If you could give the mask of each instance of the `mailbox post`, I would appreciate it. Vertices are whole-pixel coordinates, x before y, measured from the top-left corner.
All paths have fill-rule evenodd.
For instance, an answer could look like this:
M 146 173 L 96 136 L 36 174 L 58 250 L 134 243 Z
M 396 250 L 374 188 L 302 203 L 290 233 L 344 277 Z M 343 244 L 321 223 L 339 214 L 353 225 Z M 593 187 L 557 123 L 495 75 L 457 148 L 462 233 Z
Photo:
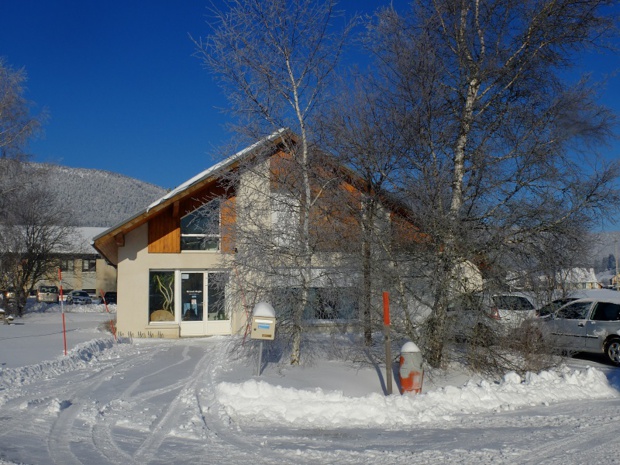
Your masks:
M 260 343 L 256 375 L 260 377 L 261 371 L 263 347 L 263 340 L 274 340 L 275 336 L 275 329 L 276 323 L 275 312 L 273 308 L 269 303 L 264 302 L 260 302 L 255 305 L 252 314 L 251 335 L 251 339 L 255 339 L 260 340 Z

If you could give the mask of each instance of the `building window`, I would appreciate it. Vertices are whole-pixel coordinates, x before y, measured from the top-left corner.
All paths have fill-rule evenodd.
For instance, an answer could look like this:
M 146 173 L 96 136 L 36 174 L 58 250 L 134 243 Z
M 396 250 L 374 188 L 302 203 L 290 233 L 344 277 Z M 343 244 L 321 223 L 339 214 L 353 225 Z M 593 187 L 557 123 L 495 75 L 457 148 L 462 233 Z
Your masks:
M 60 265 L 61 271 L 66 272 L 74 272 L 74 259 L 72 258 L 70 259 L 63 259 L 60 261 Z
M 231 317 L 226 312 L 226 285 L 227 287 L 229 275 L 226 273 L 217 272 L 219 273 L 207 273 L 208 279 L 207 285 L 208 293 L 208 304 L 207 309 L 208 320 L 227 320 Z
M 194 250 L 217 251 L 220 247 L 220 201 L 217 199 L 207 203 L 190 213 L 181 218 L 181 250 Z
M 151 271 L 149 274 L 149 322 L 157 322 L 174 321 L 175 296 L 174 292 L 175 278 L 174 271 Z
M 358 315 L 358 302 L 355 290 L 351 288 L 329 287 L 313 287 L 308 290 L 308 300 L 305 307 L 303 317 L 307 320 L 349 320 L 356 319 Z M 300 288 L 294 287 L 289 288 L 275 288 L 273 297 L 274 307 L 285 313 L 292 312 L 295 305 L 301 302 L 302 293 Z
M 83 259 L 82 262 L 82 271 L 85 272 L 92 272 L 96 271 L 96 259 Z

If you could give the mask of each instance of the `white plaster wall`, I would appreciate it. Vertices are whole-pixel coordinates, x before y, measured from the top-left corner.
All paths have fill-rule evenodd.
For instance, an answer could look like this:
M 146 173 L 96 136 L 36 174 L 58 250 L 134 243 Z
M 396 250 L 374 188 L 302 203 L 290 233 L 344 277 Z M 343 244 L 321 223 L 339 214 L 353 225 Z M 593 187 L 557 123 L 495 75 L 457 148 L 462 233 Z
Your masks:
M 227 270 L 226 257 L 218 252 L 196 252 L 190 251 L 178 253 L 148 253 L 148 228 L 146 224 L 125 235 L 125 245 L 119 248 L 117 321 L 118 331 L 123 335 L 131 334 L 136 337 L 141 333 L 146 336 L 150 331 L 154 336 L 161 335 L 168 337 L 178 337 L 179 333 L 178 325 L 174 323 L 148 323 L 149 275 L 149 270 L 183 270 L 187 271 L 196 270 Z M 237 331 L 241 323 L 239 315 L 233 314 L 233 331 Z

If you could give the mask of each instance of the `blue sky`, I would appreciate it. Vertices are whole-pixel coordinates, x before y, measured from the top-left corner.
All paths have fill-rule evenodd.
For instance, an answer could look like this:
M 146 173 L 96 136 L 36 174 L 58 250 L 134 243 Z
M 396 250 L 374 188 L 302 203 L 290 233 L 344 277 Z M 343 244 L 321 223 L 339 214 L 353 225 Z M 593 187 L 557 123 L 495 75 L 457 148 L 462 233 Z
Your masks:
M 35 161 L 46 161 L 74 167 L 94 168 L 117 172 L 168 188 L 175 187 L 212 164 L 216 148 L 229 141 L 232 136 L 222 127 L 226 120 L 220 109 L 228 105 L 222 93 L 198 59 L 191 56 L 195 48 L 188 36 L 200 37 L 207 33 L 206 20 L 208 0 L 152 0 L 148 2 L 112 0 L 0 0 L 0 53 L 12 67 L 24 67 L 28 75 L 27 96 L 39 109 L 45 107 L 50 115 L 43 137 L 29 145 Z M 620 65 L 617 55 L 587 57 L 582 63 L 582 70 L 595 72 L 597 77 L 615 71 Z M 343 0 L 339 6 L 351 12 L 358 11 L 368 12 L 387 2 L 378 0 Z M 620 111 L 620 79 L 616 75 L 608 84 L 604 99 L 615 111 Z M 396 5 L 404 5 L 407 0 L 395 0 Z
M 44 107 L 50 112 L 44 136 L 30 144 L 29 150 L 37 161 L 52 162 L 74 167 L 94 168 L 117 172 L 168 188 L 173 188 L 211 165 L 217 148 L 232 138 L 223 127 L 226 117 L 219 109 L 227 107 L 227 101 L 199 60 L 192 56 L 195 47 L 188 36 L 203 37 L 207 34 L 206 20 L 208 0 L 154 0 L 147 2 L 112 0 L 103 1 L 85 0 L 0 0 L 0 53 L 12 67 L 24 67 L 28 75 L 27 96 L 39 109 Z M 341 7 L 358 9 L 362 4 L 369 12 L 383 1 L 344 1 Z

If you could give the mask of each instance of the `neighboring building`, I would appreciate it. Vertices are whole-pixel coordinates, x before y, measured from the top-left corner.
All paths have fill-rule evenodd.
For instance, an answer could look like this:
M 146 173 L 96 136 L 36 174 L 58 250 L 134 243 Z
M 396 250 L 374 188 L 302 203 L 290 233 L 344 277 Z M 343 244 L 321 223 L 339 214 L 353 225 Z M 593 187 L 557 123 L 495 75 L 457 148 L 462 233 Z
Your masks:
M 513 289 L 521 290 L 538 289 L 542 284 L 546 289 L 558 291 L 593 289 L 599 289 L 603 287 L 596 275 L 593 268 L 586 268 L 574 267 L 576 268 L 564 269 L 556 272 L 551 276 L 545 276 L 537 275 L 531 280 L 528 274 L 520 273 L 511 273 L 508 277 L 508 281 Z
M 75 227 L 75 237 L 69 250 L 56 252 L 56 256 L 62 276 L 62 286 L 65 293 L 75 289 L 86 290 L 90 294 L 99 296 L 101 292 L 116 291 L 117 270 L 103 259 L 92 246 L 93 237 L 105 231 L 107 228 L 87 227 Z M 57 268 L 45 278 L 36 284 L 35 288 L 41 285 L 60 285 Z
M 241 332 L 246 327 L 248 306 L 237 278 L 242 273 L 246 279 L 261 271 L 242 269 L 238 266 L 237 247 L 243 250 L 235 235 L 235 226 L 256 215 L 258 204 L 267 207 L 257 220 L 258 233 L 267 235 L 279 231 L 274 248 L 287 247 L 292 237 L 286 232 L 295 226 L 295 217 L 285 205 L 292 199 L 279 191 L 290 159 L 282 142 L 283 137 L 295 137 L 286 132 L 278 132 L 206 170 L 170 192 L 133 217 L 95 237 L 94 248 L 118 269 L 117 329 L 119 333 L 136 337 L 177 337 L 231 334 Z M 343 273 L 343 258 L 331 243 L 332 248 L 321 251 L 322 263 L 314 263 L 312 271 L 316 286 L 311 289 L 312 298 L 317 302 L 313 318 L 334 318 L 334 312 L 344 316 L 356 310 L 358 293 L 349 292 L 346 298 L 326 296 L 326 285 L 341 287 L 344 293 L 353 289 L 350 282 L 356 278 L 355 272 Z M 356 228 L 340 209 L 327 205 L 331 199 L 326 198 L 320 210 L 333 212 L 312 220 L 323 225 L 328 221 L 341 223 L 340 239 L 359 246 Z M 297 292 L 295 265 L 285 265 L 291 274 L 283 279 L 274 280 L 273 287 L 283 293 Z M 361 206 L 361 195 L 350 183 L 344 183 L 341 189 L 357 194 L 357 205 Z M 221 182 L 227 174 L 236 170 L 239 176 L 236 184 Z M 385 213 L 387 223 L 392 213 Z M 290 178 L 285 182 L 298 182 Z
M 602 287 L 606 288 L 610 288 L 617 289 L 618 280 L 616 275 L 615 270 L 606 270 L 595 275 L 599 283 L 601 283 Z
M 602 286 L 597 278 L 593 268 L 570 268 L 572 269 L 563 270 L 558 273 L 557 281 L 564 284 L 567 289 L 600 289 Z

